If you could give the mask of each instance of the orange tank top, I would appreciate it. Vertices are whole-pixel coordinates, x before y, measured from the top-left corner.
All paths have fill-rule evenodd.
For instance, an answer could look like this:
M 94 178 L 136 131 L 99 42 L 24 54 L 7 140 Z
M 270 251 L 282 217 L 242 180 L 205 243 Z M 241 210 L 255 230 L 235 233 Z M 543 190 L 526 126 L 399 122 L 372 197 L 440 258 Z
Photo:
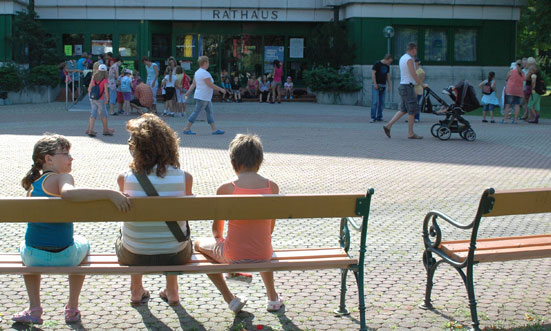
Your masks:
M 267 260 L 271 259 L 273 251 L 271 241 L 271 219 L 264 220 L 229 220 L 228 225 L 227 236 L 223 248 L 223 253 L 226 258 L 232 261 L 249 260 Z M 241 188 L 233 183 L 234 189 L 233 195 L 252 195 L 273 194 L 270 188 L 269 180 L 267 187 L 259 189 L 251 189 Z

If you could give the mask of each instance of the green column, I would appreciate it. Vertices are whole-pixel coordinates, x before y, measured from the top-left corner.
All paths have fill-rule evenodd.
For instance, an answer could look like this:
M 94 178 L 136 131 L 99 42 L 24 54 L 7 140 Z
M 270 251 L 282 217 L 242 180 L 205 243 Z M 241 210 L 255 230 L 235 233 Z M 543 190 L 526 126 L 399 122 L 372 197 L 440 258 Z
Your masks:
M 12 37 L 13 31 L 12 23 L 13 21 L 13 15 L 0 15 L 0 61 L 12 61 L 12 45 L 9 39 Z

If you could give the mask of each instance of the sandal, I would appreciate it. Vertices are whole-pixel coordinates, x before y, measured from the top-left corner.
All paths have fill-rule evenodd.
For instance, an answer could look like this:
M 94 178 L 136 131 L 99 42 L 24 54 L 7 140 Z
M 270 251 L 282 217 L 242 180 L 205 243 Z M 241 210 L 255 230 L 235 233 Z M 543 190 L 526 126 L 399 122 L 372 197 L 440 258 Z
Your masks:
M 86 129 L 85 134 L 91 137 L 95 137 L 97 134 L 97 132 L 95 131 L 91 131 L 87 130 Z
M 41 317 L 43 311 L 41 307 L 36 307 L 34 308 L 26 309 L 19 313 L 15 314 L 12 316 L 12 320 L 19 323 L 24 323 L 41 324 L 43 323 L 43 319 Z M 39 314 L 37 317 L 35 313 L 34 317 L 33 315 L 35 312 Z
M 67 306 L 65 306 L 64 312 L 65 322 L 68 323 L 76 323 L 81 321 L 81 314 L 80 310 L 76 308 L 72 309 L 73 308 L 67 308 Z
M 383 126 L 384 131 L 387 137 L 390 138 L 391 138 L 390 131 L 390 129 L 385 126 Z
M 114 132 L 114 129 L 109 129 L 108 131 L 104 131 L 103 134 L 105 136 L 113 136 Z
M 273 301 L 270 301 L 267 297 L 266 302 L 266 307 L 267 311 L 271 312 L 275 312 L 280 310 L 284 303 L 283 299 L 278 295 L 277 299 Z
M 408 137 L 408 139 L 423 139 L 423 136 L 420 136 L 416 134 L 413 135 Z
M 169 306 L 177 306 L 181 303 L 180 302 L 179 300 L 174 301 L 170 301 L 166 293 L 166 289 L 159 291 L 159 296 L 164 302 L 168 303 Z
M 143 304 L 147 303 L 147 302 L 150 298 L 150 292 L 146 290 L 145 290 L 142 295 L 141 299 L 136 301 L 132 300 L 130 301 L 130 305 L 133 307 L 137 307 L 142 305 Z

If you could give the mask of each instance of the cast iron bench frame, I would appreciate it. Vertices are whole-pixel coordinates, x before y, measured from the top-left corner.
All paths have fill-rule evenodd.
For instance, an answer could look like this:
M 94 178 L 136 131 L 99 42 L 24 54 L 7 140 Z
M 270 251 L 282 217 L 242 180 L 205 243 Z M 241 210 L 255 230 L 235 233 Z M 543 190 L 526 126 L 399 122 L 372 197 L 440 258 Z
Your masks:
M 459 223 L 440 211 L 432 210 L 425 217 L 423 224 L 423 236 L 425 248 L 423 255 L 423 261 L 427 274 L 426 289 L 424 303 L 419 306 L 424 309 L 433 309 L 431 298 L 434 274 L 438 266 L 443 262 L 449 263 L 459 273 L 466 287 L 471 315 L 473 330 L 480 330 L 475 297 L 473 275 L 473 266 L 478 263 L 544 258 L 551 257 L 551 234 L 524 236 L 487 238 L 481 239 L 477 238 L 478 230 L 482 217 L 489 217 L 545 213 L 551 213 L 551 189 L 527 189 L 496 192 L 492 187 L 483 192 L 475 218 L 470 224 Z M 442 241 L 442 233 L 437 221 L 439 218 L 458 228 L 466 230 L 473 229 L 469 240 Z M 441 258 L 437 262 L 433 254 Z
M 367 330 L 365 315 L 364 278 L 367 232 L 371 198 L 374 190 L 370 188 L 366 194 L 298 195 L 241 195 L 174 197 L 151 197 L 131 198 L 132 208 L 128 213 L 120 213 L 110 201 L 72 202 L 56 198 L 0 198 L 0 222 L 96 222 L 206 220 L 219 219 L 251 219 L 340 218 L 339 247 L 274 250 L 273 260 L 263 263 L 235 264 L 220 264 L 212 263 L 201 254 L 195 252 L 190 263 L 179 266 L 120 266 L 114 254 L 90 254 L 79 266 L 69 267 L 27 267 L 22 264 L 19 254 L 0 254 L 0 274 L 160 274 L 219 273 L 245 271 L 271 271 L 294 270 L 341 269 L 340 307 L 335 311 L 336 316 L 349 315 L 345 302 L 347 289 L 346 282 L 348 271 L 353 271 L 358 287 L 360 322 L 360 330 Z M 349 225 L 361 233 L 360 237 L 359 260 L 348 255 L 351 242 Z M 362 222 L 358 225 L 351 217 L 362 217 Z

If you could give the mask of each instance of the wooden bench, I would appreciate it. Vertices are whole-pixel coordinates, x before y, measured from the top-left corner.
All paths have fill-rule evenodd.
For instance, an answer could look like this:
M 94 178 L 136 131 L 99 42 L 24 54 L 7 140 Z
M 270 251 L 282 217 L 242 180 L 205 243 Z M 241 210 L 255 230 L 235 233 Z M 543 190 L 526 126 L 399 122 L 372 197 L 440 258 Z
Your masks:
M 81 265 L 72 267 L 28 267 L 23 265 L 19 254 L 0 254 L 0 274 L 159 274 L 216 273 L 247 271 L 268 271 L 330 269 L 341 269 L 341 287 L 339 308 L 334 312 L 338 315 L 349 315 L 345 303 L 347 271 L 353 271 L 357 282 L 359 299 L 360 330 L 366 330 L 364 291 L 364 267 L 368 219 L 372 189 L 366 194 L 303 195 L 209 196 L 185 197 L 155 197 L 131 198 L 132 208 L 129 213 L 120 213 L 110 201 L 78 202 L 71 202 L 57 198 L 0 198 L 0 222 L 95 222 L 205 220 L 220 219 L 261 219 L 340 218 L 340 229 L 337 247 L 275 249 L 272 260 L 264 263 L 232 264 L 220 264 L 212 263 L 199 253 L 195 252 L 190 263 L 177 266 L 120 266 L 114 254 L 90 254 Z M 349 256 L 350 242 L 350 226 L 361 232 L 358 258 Z M 351 217 L 362 217 L 362 222 L 358 226 Z M 276 228 L 284 226 L 285 222 L 279 222 Z
M 424 265 L 427 271 L 426 293 L 424 302 L 420 307 L 424 309 L 433 309 L 431 302 L 431 293 L 433 285 L 433 276 L 438 266 L 443 262 L 448 263 L 458 271 L 466 287 L 468 296 L 473 328 L 480 331 L 475 298 L 473 276 L 473 267 L 475 263 L 544 258 L 551 257 L 551 235 L 536 235 L 509 237 L 487 238 L 481 239 L 477 238 L 479 226 L 482 218 L 501 216 L 530 214 L 551 212 L 551 189 L 531 189 L 504 191 L 496 192 L 491 188 L 484 191 L 474 220 L 468 224 L 461 224 L 441 212 L 433 210 L 426 215 L 423 225 L 423 234 L 425 249 L 423 256 Z M 438 218 L 458 228 L 467 230 L 472 229 L 470 240 L 442 241 L 442 233 L 438 223 Z M 433 254 L 439 257 L 438 261 L 434 258 Z

